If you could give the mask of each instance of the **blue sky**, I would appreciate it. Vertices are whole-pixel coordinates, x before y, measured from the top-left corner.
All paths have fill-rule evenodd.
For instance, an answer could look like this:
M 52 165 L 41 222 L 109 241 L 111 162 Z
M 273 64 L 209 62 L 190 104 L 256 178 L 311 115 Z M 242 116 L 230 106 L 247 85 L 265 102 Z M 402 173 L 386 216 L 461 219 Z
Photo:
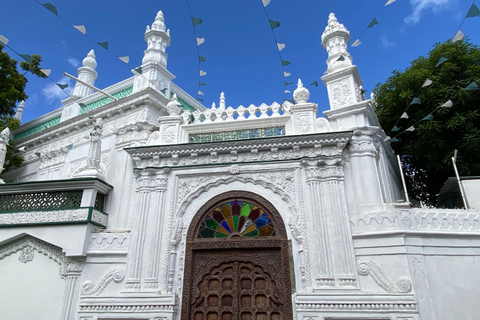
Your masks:
M 274 31 L 277 41 L 287 46 L 281 52 L 283 59 L 292 63 L 283 69 L 292 74 L 285 81 L 296 83 L 299 77 L 307 85 L 315 80 L 319 81 L 319 87 L 310 86 L 310 101 L 318 103 L 320 112 L 329 109 L 326 89 L 320 79 L 326 69 L 327 54 L 321 45 L 321 35 L 327 23 L 329 13 L 334 11 L 338 20 L 350 30 L 351 38 L 349 45 L 364 31 L 360 38 L 362 45 L 348 49 L 358 68 L 368 95 L 378 82 L 384 82 L 394 69 L 404 70 L 418 56 L 427 54 L 435 44 L 452 38 L 471 5 L 471 0 L 399 0 L 384 8 L 385 0 L 340 0 L 330 1 L 308 0 L 272 0 L 266 9 L 270 18 L 281 23 Z M 232 106 L 279 102 L 292 97 L 291 93 L 284 94 L 284 77 L 279 55 L 261 0 L 189 0 L 192 15 L 202 19 L 203 23 L 196 27 L 197 36 L 206 40 L 199 48 L 200 54 L 208 59 L 200 65 L 208 73 L 200 79 L 209 85 L 200 88 L 205 94 L 203 104 L 208 107 L 214 102 L 218 103 L 220 92 L 225 91 L 227 105 Z M 86 25 L 87 35 L 99 42 L 108 41 L 110 51 L 119 56 L 130 56 L 130 66 L 139 66 L 146 46 L 143 36 L 146 25 L 152 23 L 158 10 L 164 11 L 166 25 L 171 31 L 171 46 L 167 48 L 169 71 L 176 76 L 175 83 L 195 97 L 198 89 L 199 70 L 196 44 L 186 0 L 151 1 L 103 0 L 98 1 L 48 0 L 58 8 L 58 15 L 75 25 Z M 95 86 L 104 88 L 131 76 L 131 68 L 33 0 L 1 0 L 0 34 L 9 39 L 9 45 L 21 54 L 40 54 L 44 60 L 41 67 L 52 70 L 50 77 L 58 82 L 65 83 L 63 71 L 75 75 L 82 60 L 91 49 L 95 50 L 99 73 Z M 68 97 L 49 80 L 28 76 L 27 90 L 28 98 L 23 118 L 24 123 L 60 107 L 62 100 Z M 465 19 L 461 30 L 474 43 L 480 43 L 480 18 Z M 377 18 L 379 24 L 369 29 L 364 29 L 383 7 Z M 7 48 L 6 52 L 16 59 L 21 59 Z M 288 87 L 292 93 L 296 86 L 292 85 Z M 69 81 L 71 89 L 75 83 Z

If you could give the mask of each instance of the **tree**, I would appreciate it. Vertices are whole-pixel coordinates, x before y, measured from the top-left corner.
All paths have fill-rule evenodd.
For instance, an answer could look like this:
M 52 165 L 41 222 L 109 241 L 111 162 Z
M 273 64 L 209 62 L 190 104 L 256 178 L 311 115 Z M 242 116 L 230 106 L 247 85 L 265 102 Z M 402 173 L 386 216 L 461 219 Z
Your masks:
M 473 81 L 480 85 L 480 47 L 466 41 L 458 41 L 454 43 L 448 41 L 444 43 L 437 43 L 427 57 L 419 57 L 404 71 L 394 70 L 384 84 L 377 84 L 374 90 L 376 105 L 375 109 L 381 125 L 391 138 L 391 145 L 395 152 L 400 155 L 404 166 L 408 192 L 412 198 L 431 206 L 436 205 L 438 193 L 448 177 L 455 176 L 451 159 L 455 149 L 459 149 L 457 164 L 460 176 L 480 175 L 480 90 L 465 90 Z M 440 107 L 449 100 L 453 102 L 453 107 Z M 426 79 L 430 79 L 432 83 L 424 87 Z M 404 114 L 408 114 L 408 120 Z
M 7 127 L 12 131 L 19 127 L 20 121 L 14 118 L 16 107 L 19 102 L 28 98 L 25 92 L 25 88 L 28 81 L 25 75 L 29 72 L 39 77 L 44 78 L 48 77 L 41 71 L 39 65 L 41 61 L 41 57 L 35 54 L 27 57 L 29 61 L 20 61 L 20 67 L 25 71 L 22 75 L 17 69 L 17 61 L 11 58 L 7 53 L 3 51 L 4 46 L 0 42 L 0 132 Z M 13 141 L 9 141 L 7 148 L 7 154 L 5 164 L 5 170 L 18 166 L 22 163 L 23 159 L 14 146 Z

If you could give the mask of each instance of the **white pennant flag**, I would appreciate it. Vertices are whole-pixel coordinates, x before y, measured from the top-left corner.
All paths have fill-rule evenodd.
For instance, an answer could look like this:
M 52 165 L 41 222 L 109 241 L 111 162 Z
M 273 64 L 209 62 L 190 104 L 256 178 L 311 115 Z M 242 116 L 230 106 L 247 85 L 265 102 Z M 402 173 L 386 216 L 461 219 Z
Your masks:
M 204 76 L 208 73 L 206 71 L 200 70 L 200 76 Z
M 455 42 L 463 40 L 465 37 L 465 36 L 461 30 L 458 30 L 452 40 L 453 43 L 455 43 Z
M 411 132 L 415 130 L 415 128 L 416 127 L 412 126 L 408 128 L 404 131 L 410 131 Z
M 284 93 L 290 93 L 292 92 L 288 90 L 284 90 Z
M 397 0 L 388 0 L 385 4 L 384 6 L 390 5 L 391 4 Z
M 119 57 L 120 60 L 126 63 L 130 62 L 129 61 L 129 56 L 122 56 L 124 57 Z
M 204 43 L 205 42 L 205 38 L 197 38 L 199 37 L 196 38 L 197 46 L 198 46 Z
M 355 47 L 361 44 L 361 41 L 358 39 L 356 39 L 352 45 L 352 47 Z
M 434 82 L 433 81 L 427 78 L 422 86 L 423 87 L 425 87 L 430 85 Z
M 404 112 L 400 118 L 407 119 L 409 118 L 408 114 L 405 112 Z
M 41 69 L 40 71 L 48 77 L 51 73 L 51 69 Z
M 284 49 L 285 48 L 285 44 L 283 43 L 277 43 L 278 50 L 280 51 Z
M 0 35 L 0 42 L 4 43 L 6 45 L 8 44 L 9 40 L 5 37 L 2 35 Z
M 284 77 L 287 77 L 291 75 L 291 73 L 288 73 L 284 71 Z
M 447 108 L 451 108 L 453 106 L 453 102 L 450 100 L 448 100 L 448 101 L 444 103 L 441 107 Z
M 386 142 L 391 140 L 391 137 L 390 136 L 386 136 L 384 139 L 385 143 Z
M 205 94 L 201 91 L 197 91 L 199 92 L 196 94 L 200 95 L 204 95 Z
M 271 0 L 262 0 L 262 2 L 265 8 L 269 3 L 270 5 Z
M 86 29 L 84 25 L 82 25 L 74 26 L 76 25 L 72 26 L 79 31 L 84 34 L 86 34 Z

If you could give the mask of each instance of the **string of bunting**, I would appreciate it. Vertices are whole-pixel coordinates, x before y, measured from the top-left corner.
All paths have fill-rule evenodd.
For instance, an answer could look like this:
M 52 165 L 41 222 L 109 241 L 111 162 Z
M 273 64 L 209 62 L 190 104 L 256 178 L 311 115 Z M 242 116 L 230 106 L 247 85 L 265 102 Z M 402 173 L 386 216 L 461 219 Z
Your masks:
M 453 106 L 453 102 L 449 100 L 420 120 L 413 125 L 401 131 L 400 131 L 399 122 L 403 119 L 408 119 L 409 117 L 407 112 L 410 106 L 421 105 L 421 100 L 418 96 L 421 89 L 430 86 L 434 82 L 427 77 L 421 87 L 417 90 L 415 95 L 411 102 L 407 106 L 399 119 L 395 123 L 384 140 L 392 142 L 399 142 L 398 138 L 402 133 L 414 131 L 417 124 L 423 121 L 431 121 L 434 117 L 434 113 L 442 108 L 450 108 Z M 480 17 L 480 10 L 475 4 L 475 0 L 474 0 L 470 8 L 461 23 L 451 41 L 454 43 L 458 41 L 461 41 L 466 37 L 460 29 L 466 18 Z M 479 88 L 478 84 L 474 81 L 462 89 L 464 90 L 471 91 L 478 90 Z M 440 57 L 429 77 L 430 77 L 437 68 L 449 59 L 445 57 Z M 392 132 L 400 132 L 391 138 L 390 136 Z
M 157 87 L 157 84 L 153 82 L 148 80 L 142 73 L 142 67 L 135 67 L 129 64 L 129 56 L 119 56 L 110 50 L 109 49 L 109 42 L 105 41 L 101 42 L 97 41 L 88 35 L 86 31 L 86 27 L 83 25 L 75 25 L 71 23 L 67 20 L 58 14 L 58 9 L 53 4 L 49 3 L 41 3 L 37 0 L 33 0 L 37 3 L 52 13 L 67 24 L 83 34 L 86 37 L 95 43 L 120 60 L 124 63 L 131 69 L 143 77 L 148 81 L 156 88 L 160 90 L 163 94 L 167 94 L 166 93 L 167 88 L 161 88 Z M 57 84 L 62 90 L 68 87 L 68 85 L 64 84 Z
M 203 37 L 201 38 L 197 36 L 196 27 L 203 23 L 203 20 L 200 18 L 192 16 L 190 5 L 188 0 L 186 0 L 187 5 L 189 13 L 191 18 L 196 44 L 198 58 L 199 72 L 199 76 L 197 94 L 195 100 L 198 101 L 205 101 L 198 96 L 204 96 L 204 92 L 200 88 L 207 85 L 207 83 L 201 81 L 201 77 L 206 76 L 207 72 L 203 70 L 201 64 L 207 60 L 207 56 L 200 56 L 199 46 L 205 42 L 205 38 Z

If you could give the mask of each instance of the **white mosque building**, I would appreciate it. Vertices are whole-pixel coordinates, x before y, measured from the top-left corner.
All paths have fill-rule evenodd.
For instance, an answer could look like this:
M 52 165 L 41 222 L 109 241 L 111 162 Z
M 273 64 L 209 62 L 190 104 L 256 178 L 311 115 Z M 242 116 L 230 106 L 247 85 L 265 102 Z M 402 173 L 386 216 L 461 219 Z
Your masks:
M 175 77 L 168 71 L 166 50 L 171 40 L 161 10 L 144 34 L 148 45 L 138 73 L 103 90 L 108 96 L 83 84 L 95 85 L 97 63 L 93 49 L 83 61 L 72 97 L 63 101 L 64 107 L 27 123 L 11 134 L 12 138 L 25 153 L 22 167 L 1 174 L 5 183 L 0 185 L 0 319 L 125 320 L 221 319 L 280 320 L 478 320 L 476 305 L 480 299 L 480 212 L 475 210 L 417 209 L 406 203 L 397 161 L 378 123 L 371 101 L 364 98 L 360 75 L 347 50 L 349 32 L 331 13 L 321 41 L 328 54 L 326 75 L 322 77 L 328 91 L 330 110 L 317 117 L 317 104 L 309 101 L 309 93 L 299 79 L 294 101 L 235 108 L 228 106 L 223 92 L 217 107 L 204 108 L 171 80 Z

